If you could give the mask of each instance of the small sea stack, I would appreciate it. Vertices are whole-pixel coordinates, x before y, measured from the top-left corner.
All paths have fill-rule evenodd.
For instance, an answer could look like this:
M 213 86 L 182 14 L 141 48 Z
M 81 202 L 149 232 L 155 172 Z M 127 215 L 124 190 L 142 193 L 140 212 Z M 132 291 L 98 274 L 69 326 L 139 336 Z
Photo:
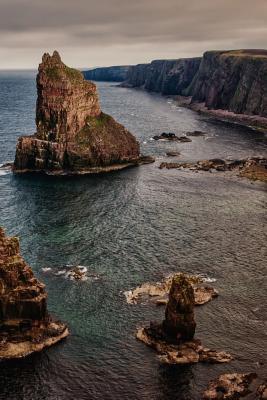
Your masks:
M 101 111 L 96 87 L 94 83 L 85 80 L 81 72 L 65 65 L 62 61 L 59 54 L 56 50 L 51 57 L 47 52 L 42 56 L 42 62 L 39 66 L 37 78 L 36 133 L 31 136 L 22 136 L 18 140 L 14 165 L 14 172 L 18 173 L 35 171 L 58 175 L 106 172 L 153 161 L 152 159 L 140 157 L 140 151 L 139 144 L 133 135 L 111 117 Z
M 34 352 L 38 352 L 47 347 L 49 347 L 66 337 L 69 333 L 67 326 L 63 323 L 52 319 L 48 313 L 47 308 L 47 293 L 45 289 L 45 285 L 36 279 L 31 269 L 20 255 L 19 244 L 18 238 L 14 237 L 7 237 L 4 232 L 3 228 L 0 227 L 0 360 L 24 357 Z
M 223 363 L 231 361 L 232 357 L 230 354 L 206 348 L 201 344 L 200 340 L 194 338 L 196 326 L 194 311 L 195 302 L 194 291 L 189 279 L 185 274 L 178 274 L 173 277 L 169 295 L 169 300 L 166 307 L 165 318 L 162 323 L 151 322 L 149 327 L 139 328 L 136 335 L 137 339 L 156 350 L 159 355 L 159 359 L 162 363 L 171 364 L 191 364 L 200 362 Z

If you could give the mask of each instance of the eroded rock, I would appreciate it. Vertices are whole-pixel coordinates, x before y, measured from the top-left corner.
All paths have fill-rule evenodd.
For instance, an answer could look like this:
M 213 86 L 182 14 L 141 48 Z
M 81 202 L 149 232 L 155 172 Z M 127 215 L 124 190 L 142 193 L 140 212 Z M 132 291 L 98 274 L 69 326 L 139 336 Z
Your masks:
M 203 347 L 199 340 L 194 339 L 195 329 L 196 325 L 194 317 L 194 307 L 195 303 L 194 296 L 194 291 L 189 279 L 183 274 L 178 274 L 172 280 L 171 287 L 165 313 L 165 318 L 162 323 L 155 323 L 151 322 L 149 327 L 138 328 L 136 338 L 157 351 L 161 362 L 171 364 L 190 364 L 200 362 L 218 363 L 229 362 L 233 357 L 229 354 L 224 352 L 220 352 Z
M 233 373 L 229 374 L 224 374 L 219 376 L 217 380 L 210 382 L 208 389 L 204 392 L 203 397 L 204 400 L 224 400 L 222 399 L 233 400 L 245 396 L 250 393 L 249 388 L 251 382 L 258 376 L 254 373 Z
M 20 255 L 19 248 L 19 240 L 15 237 L 6 237 L 2 228 L 0 226 L 0 359 L 17 358 L 23 357 L 33 352 L 39 351 L 46 347 L 50 346 L 64 338 L 69 334 L 67 326 L 60 322 L 52 320 L 47 311 L 47 294 L 45 290 L 45 285 L 38 281 L 35 277 L 31 269 Z
M 172 280 L 177 273 L 165 277 L 162 281 L 154 283 L 145 283 L 138 287 L 132 290 L 124 292 L 126 299 L 127 303 L 131 304 L 135 304 L 148 302 L 152 302 L 158 305 L 166 305 L 168 301 L 168 297 L 171 286 Z M 218 291 L 212 287 L 205 285 L 201 285 L 206 281 L 201 276 L 187 275 L 187 277 L 193 288 L 194 292 L 194 297 L 195 305 L 201 305 L 205 304 L 218 296 Z
M 236 160 L 213 159 L 207 160 L 203 160 L 195 162 L 174 162 L 170 163 L 166 162 L 161 163 L 159 167 L 161 169 L 165 168 L 170 169 L 188 169 L 194 171 L 210 171 L 227 172 L 232 171 L 236 172 L 239 176 L 254 180 L 267 181 L 267 159 L 262 157 L 253 157 L 251 158 Z
M 14 168 L 15 173 L 22 172 L 39 171 L 51 174 L 77 174 L 107 172 L 113 170 L 117 170 L 148 161 L 140 158 L 140 151 L 139 144 L 133 135 L 111 117 L 101 111 L 97 92 L 95 84 L 85 80 L 81 72 L 65 65 L 56 51 L 52 56 L 45 54 L 39 67 L 37 78 L 37 96 L 36 119 L 37 133 L 32 136 L 20 137 L 17 144 Z

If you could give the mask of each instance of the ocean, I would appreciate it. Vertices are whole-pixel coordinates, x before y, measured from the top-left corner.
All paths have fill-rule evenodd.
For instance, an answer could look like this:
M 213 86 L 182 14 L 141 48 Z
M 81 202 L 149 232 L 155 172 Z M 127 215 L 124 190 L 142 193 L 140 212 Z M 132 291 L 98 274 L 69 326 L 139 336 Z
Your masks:
M 266 358 L 266 185 L 228 174 L 159 169 L 160 162 L 167 161 L 166 151 L 180 151 L 179 161 L 213 158 L 240 158 L 266 154 L 267 144 L 266 137 L 248 128 L 217 121 L 176 105 L 174 100 L 139 90 L 120 88 L 113 84 L 100 82 L 98 86 L 103 111 L 110 114 L 129 129 L 140 141 L 143 154 L 156 156 L 156 163 L 98 176 L 60 177 L 31 175 L 17 176 L 7 171 L 0 170 L 0 225 L 5 227 L 7 234 L 20 236 L 21 254 L 31 266 L 36 276 L 47 285 L 49 312 L 69 324 L 71 334 L 65 341 L 43 352 L 18 361 L 0 363 L 0 400 L 83 400 L 87 399 L 168 400 L 199 400 L 209 381 L 225 372 L 256 372 L 262 380 L 267 373 Z M 136 340 L 134 336 L 136 329 L 152 320 L 163 320 L 164 308 L 151 305 L 128 305 L 123 292 L 146 282 L 156 281 L 176 271 L 200 274 L 215 281 L 211 284 L 219 290 L 219 297 L 206 305 L 196 308 L 197 336 L 208 347 L 231 352 L 235 358 L 230 364 L 199 364 L 188 366 L 168 366 L 160 364 L 154 351 Z M 0 76 L 0 164 L 14 160 L 17 136 L 35 133 L 35 71 L 1 71 Z M 200 129 L 208 134 L 203 137 L 193 137 L 191 143 L 161 142 L 150 140 L 164 131 L 179 134 Z M 88 275 L 87 281 L 71 281 L 64 272 L 69 264 L 86 266 Z

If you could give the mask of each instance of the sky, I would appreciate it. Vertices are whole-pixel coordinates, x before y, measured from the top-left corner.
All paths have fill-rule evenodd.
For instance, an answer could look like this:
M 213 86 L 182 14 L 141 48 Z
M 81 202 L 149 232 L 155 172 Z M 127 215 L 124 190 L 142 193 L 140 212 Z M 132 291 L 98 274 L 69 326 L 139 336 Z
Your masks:
M 205 50 L 251 48 L 267 48 L 267 0 L 0 0 L 0 69 L 37 68 L 43 53 L 58 50 L 64 62 L 70 66 L 82 68 L 98 66 L 123 65 L 149 62 L 154 59 L 167 59 L 200 56 Z

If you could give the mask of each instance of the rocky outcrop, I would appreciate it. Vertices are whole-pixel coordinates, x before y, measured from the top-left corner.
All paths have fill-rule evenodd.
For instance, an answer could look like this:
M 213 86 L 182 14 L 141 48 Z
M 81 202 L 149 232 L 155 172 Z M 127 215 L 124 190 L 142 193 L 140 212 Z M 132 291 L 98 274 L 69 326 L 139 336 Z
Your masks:
M 205 400 L 233 400 L 238 399 L 245 396 L 250 393 L 249 387 L 252 382 L 258 376 L 254 373 L 232 373 L 230 374 L 224 374 L 219 376 L 217 380 L 210 382 L 208 389 L 204 393 L 202 398 Z
M 194 291 L 192 285 L 184 274 L 179 274 L 174 276 L 172 282 L 169 294 L 169 300 L 166 307 L 165 316 L 162 327 L 168 337 L 172 338 L 176 341 L 180 340 L 183 341 L 188 341 L 193 339 L 195 332 L 196 325 L 194 317 L 194 307 L 195 303 L 194 296 Z
M 148 302 L 152 302 L 158 305 L 166 305 L 168 302 L 168 298 L 169 294 L 172 284 L 173 278 L 178 274 L 176 273 L 166 277 L 166 278 L 159 282 L 153 283 L 145 283 L 132 290 L 124 292 L 125 297 L 128 304 L 135 304 Z M 212 287 L 204 285 L 205 279 L 199 276 L 190 275 L 186 275 L 187 280 L 192 286 L 194 293 L 194 302 L 195 306 L 201 305 L 205 304 L 218 296 L 218 291 Z
M 37 94 L 36 121 L 37 131 L 36 135 L 20 137 L 17 144 L 16 155 L 14 165 L 14 172 L 41 171 L 58 174 L 73 173 L 88 173 L 106 171 L 124 168 L 131 165 L 135 165 L 140 162 L 139 153 L 139 145 L 134 136 L 112 118 L 101 111 L 95 84 L 84 80 L 82 73 L 65 65 L 56 51 L 52 56 L 44 54 L 37 77 Z
M 205 53 L 200 65 L 199 70 L 191 84 L 184 94 L 192 96 L 192 102 L 198 102 L 203 103 L 210 109 L 218 109 L 227 110 L 237 114 L 257 115 L 267 117 L 267 50 L 237 50 L 235 51 L 210 51 Z
M 2 228 L 0 226 L 0 359 L 17 358 L 23 357 L 33 352 L 39 351 L 59 341 L 68 335 L 68 329 L 65 324 L 52 320 L 47 311 L 47 294 L 45 290 L 45 285 L 38 281 L 35 277 L 31 269 L 20 255 L 19 246 L 19 240 L 15 237 L 6 237 Z
M 262 157 L 253 157 L 253 158 L 237 160 L 229 160 L 217 159 L 203 160 L 195 162 L 162 162 L 159 167 L 161 169 L 165 168 L 170 169 L 188 169 L 195 172 L 202 171 L 208 171 L 227 172 L 232 171 L 236 172 L 239 176 L 247 178 L 253 180 L 259 180 L 267 183 L 267 159 Z
M 149 64 L 140 64 L 129 69 L 126 80 L 123 84 L 123 86 L 132 87 L 142 87 L 149 91 L 157 92 L 168 95 L 182 94 L 183 90 L 189 86 L 198 70 L 202 58 L 186 58 L 188 59 L 166 60 L 157 60 L 153 61 Z
M 194 296 L 194 291 L 189 279 L 183 274 L 177 274 L 172 280 L 169 298 L 166 308 L 164 321 L 160 324 L 151 322 L 149 327 L 139 328 L 136 335 L 136 338 L 156 350 L 159 354 L 159 358 L 161 362 L 169 364 L 188 364 L 200 362 L 210 362 L 214 363 L 229 362 L 232 358 L 230 354 L 223 352 L 219 352 L 203 347 L 199 340 L 194 339 L 196 325 L 194 317 L 194 307 L 195 303 Z
M 86 80 L 101 81 L 118 82 L 122 82 L 126 80 L 128 71 L 129 71 L 130 67 L 131 66 L 112 66 L 110 67 L 104 67 L 92 69 L 87 71 L 83 71 L 83 74 Z

